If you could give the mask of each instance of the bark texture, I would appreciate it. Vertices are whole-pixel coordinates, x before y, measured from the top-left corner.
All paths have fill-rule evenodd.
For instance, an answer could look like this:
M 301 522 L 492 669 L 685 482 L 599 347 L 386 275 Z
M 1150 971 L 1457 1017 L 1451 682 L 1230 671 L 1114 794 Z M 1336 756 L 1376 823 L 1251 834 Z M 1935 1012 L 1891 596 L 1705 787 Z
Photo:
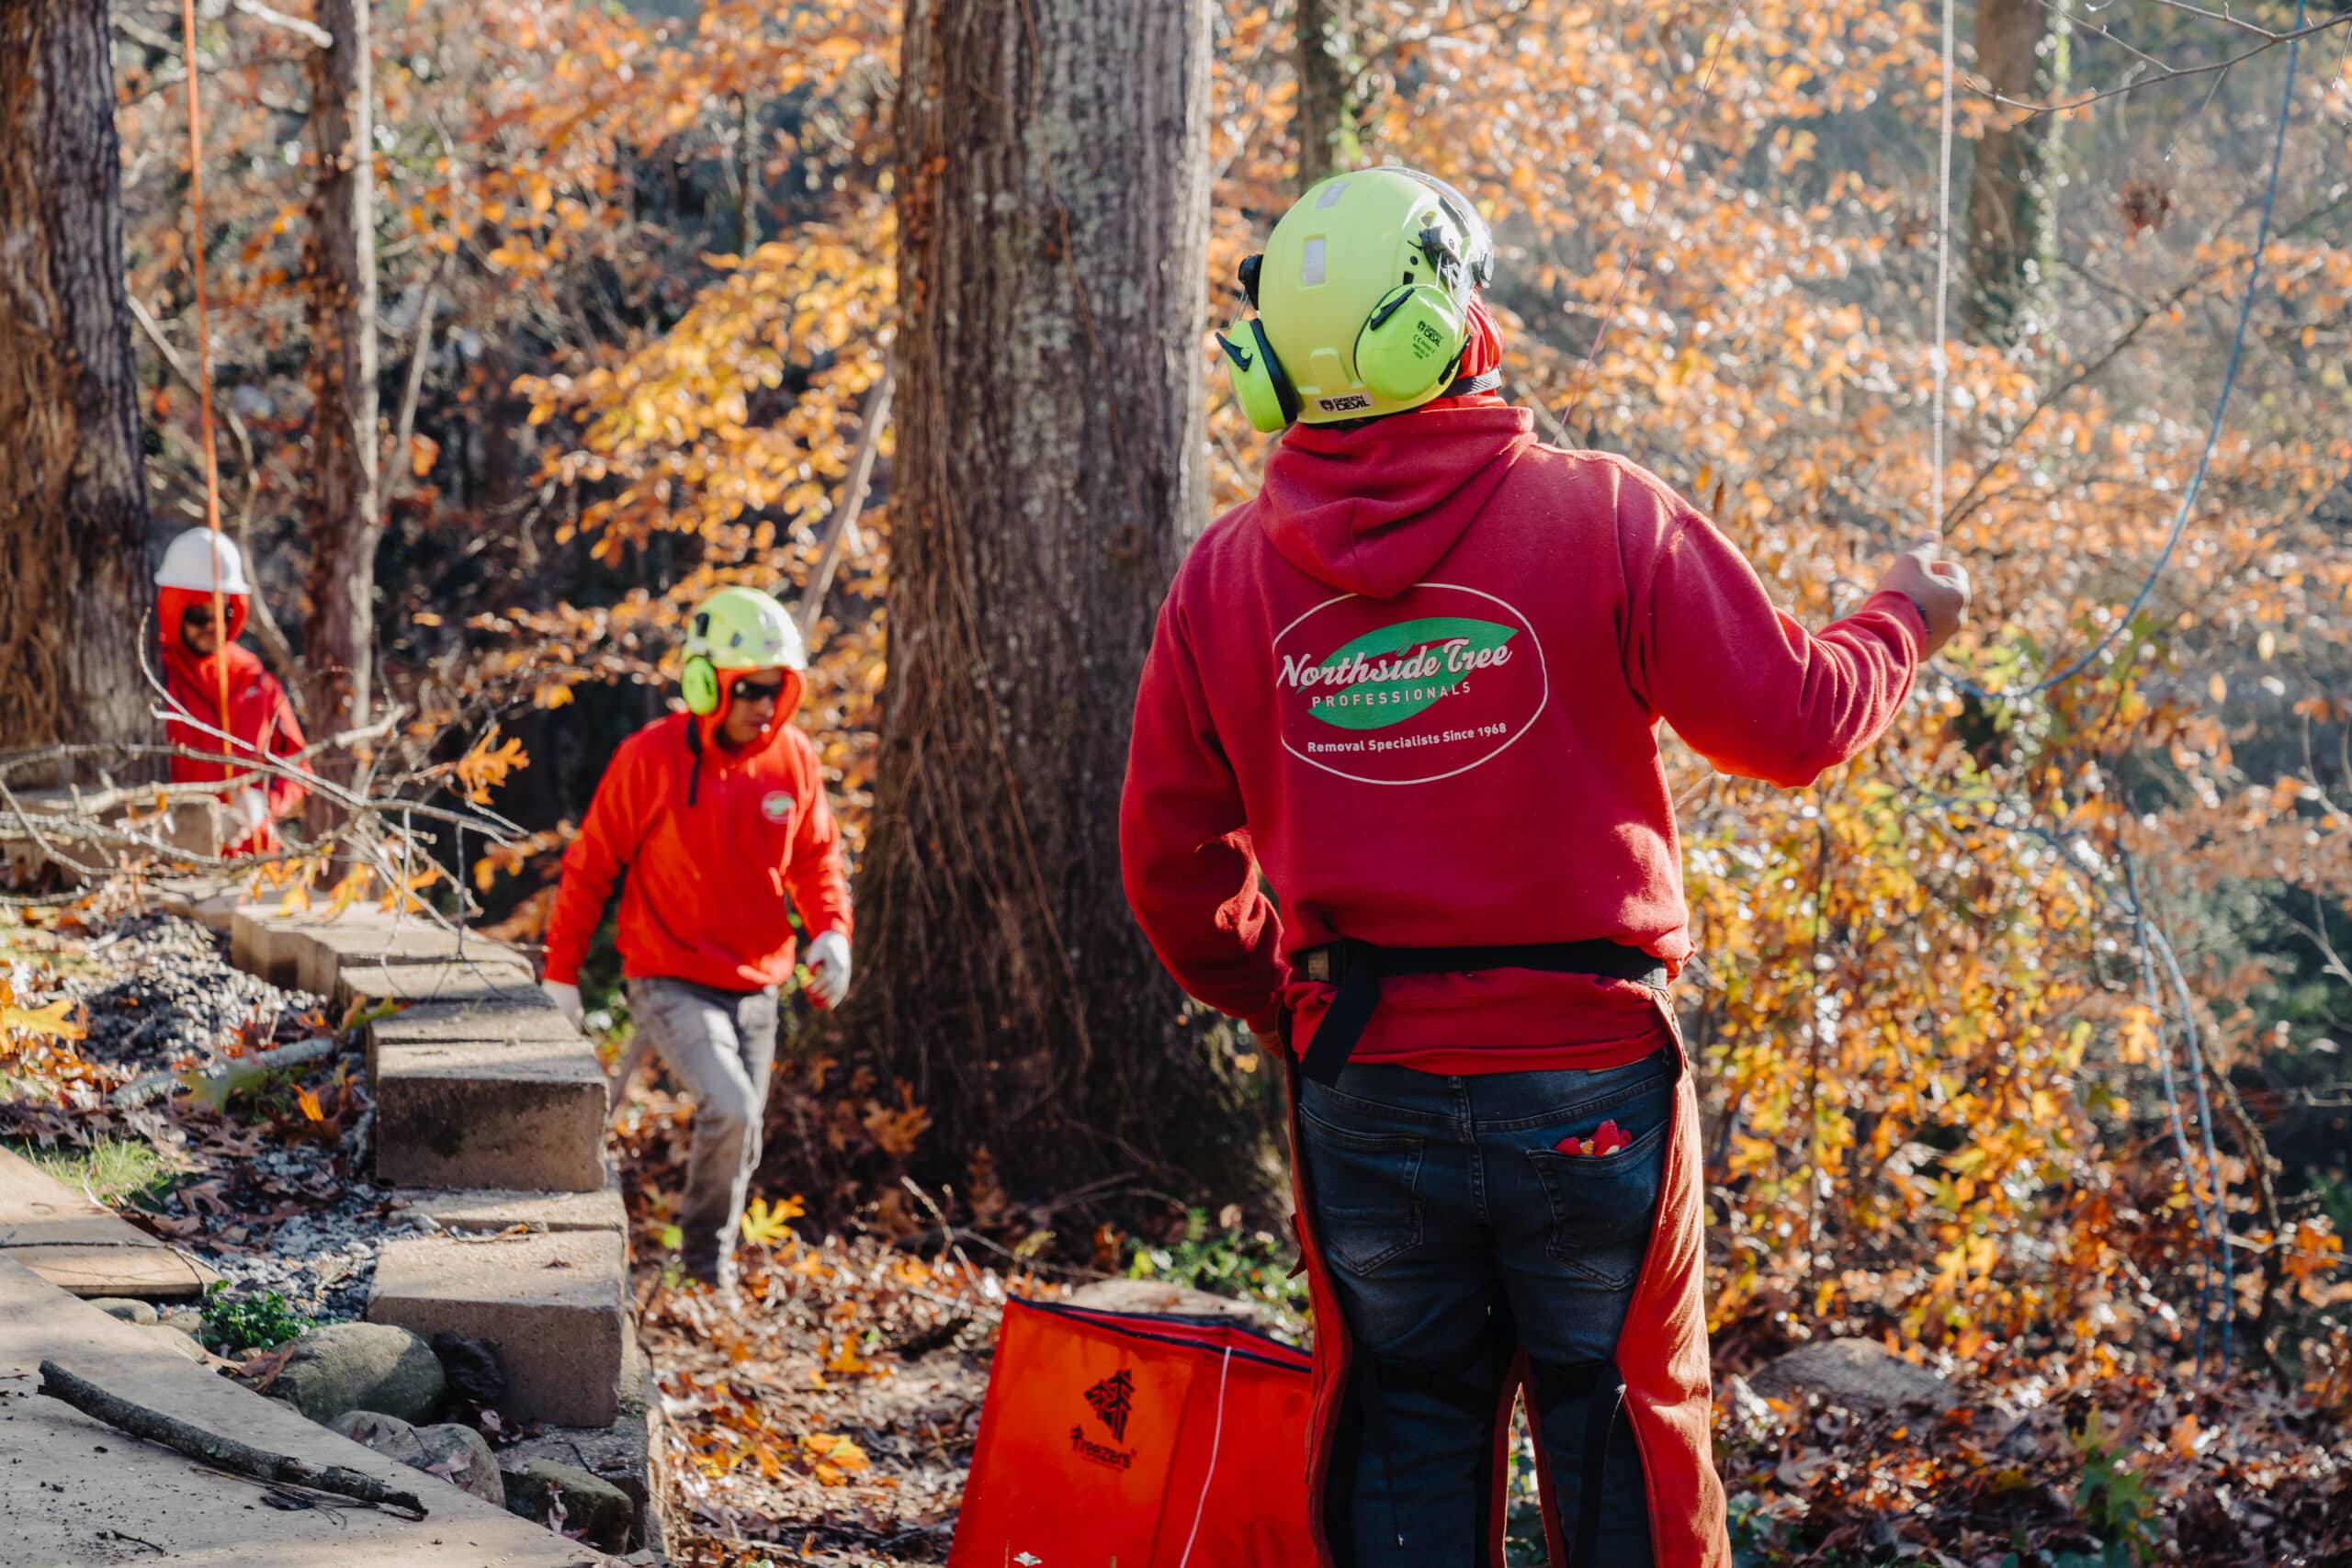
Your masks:
M 374 558 L 381 531 L 375 488 L 379 463 L 376 263 L 373 231 L 371 68 L 368 0 L 320 0 L 315 19 L 334 36 L 334 47 L 310 51 L 310 141 L 315 169 L 305 262 L 312 418 L 309 449 L 311 550 L 307 589 L 305 717 L 316 740 L 369 719 L 373 625 Z M 349 767 L 348 753 L 334 752 L 328 766 Z
M 2056 217 L 2063 121 L 2052 113 L 1988 131 L 1977 146 L 1967 202 L 1967 288 L 1963 324 L 1971 341 L 2007 348 L 2023 340 L 2043 318 L 2051 268 L 2056 254 Z M 1995 91 L 2012 100 L 2054 102 L 2068 91 L 2070 30 L 2063 0 L 1981 0 L 1976 9 L 1974 40 L 1978 67 Z
M 0 0 L 0 748 L 60 743 L 153 739 L 135 646 L 149 593 L 144 552 L 147 514 L 122 249 L 119 151 L 107 0 Z
M 910 0 L 899 107 L 901 334 L 885 712 L 875 828 L 860 887 L 860 939 L 887 981 L 865 1003 L 881 1053 L 935 1121 L 928 1146 L 961 1156 L 986 1145 L 1009 1176 L 1034 1185 L 1205 1159 L 1256 1134 L 1233 1110 L 1247 1098 L 1136 928 L 1120 886 L 1115 818 L 1136 682 L 1159 599 L 1205 508 L 1201 363 L 1207 200 L 1205 108 L 1208 31 L 1204 0 Z
M 1355 46 L 1354 0 L 1297 0 L 1295 21 L 1298 85 L 1295 122 L 1298 140 L 1298 184 L 1302 190 L 1334 172 L 1354 166 L 1361 156 L 1354 128 L 1353 76 Z

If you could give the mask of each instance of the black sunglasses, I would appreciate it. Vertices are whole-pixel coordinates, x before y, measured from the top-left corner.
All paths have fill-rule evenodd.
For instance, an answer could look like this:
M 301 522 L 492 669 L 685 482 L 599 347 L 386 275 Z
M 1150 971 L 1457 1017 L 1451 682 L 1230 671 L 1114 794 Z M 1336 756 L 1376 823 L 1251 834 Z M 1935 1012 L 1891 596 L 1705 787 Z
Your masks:
M 779 699 L 785 684 L 784 679 L 780 677 L 773 681 L 764 682 L 737 682 L 731 689 L 735 700 L 753 703 Z
M 212 612 L 208 608 L 191 608 L 184 612 L 182 619 L 184 627 L 194 629 L 210 628 L 213 623 Z

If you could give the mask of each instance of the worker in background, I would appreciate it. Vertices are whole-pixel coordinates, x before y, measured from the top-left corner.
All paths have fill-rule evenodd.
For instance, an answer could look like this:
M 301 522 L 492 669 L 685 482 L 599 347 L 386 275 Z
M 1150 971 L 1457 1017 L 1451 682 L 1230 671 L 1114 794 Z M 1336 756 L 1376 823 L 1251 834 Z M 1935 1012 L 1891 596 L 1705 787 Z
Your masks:
M 172 745 L 209 757 L 172 756 L 169 773 L 173 783 L 234 782 L 222 796 L 236 822 L 225 855 L 267 854 L 280 848 L 276 824 L 294 814 L 308 792 L 297 779 L 279 772 L 257 773 L 254 763 L 263 757 L 290 764 L 306 741 L 283 687 L 256 655 L 236 642 L 247 620 L 252 588 L 235 544 L 217 530 L 198 526 L 171 541 L 156 576 L 161 660 L 164 685 L 175 712 L 166 724 Z
M 1539 444 L 1528 412 L 1498 396 L 1499 334 L 1480 297 L 1495 253 L 1476 209 L 1442 181 L 1392 167 L 1335 175 L 1306 191 L 1241 273 L 1255 311 L 1224 345 L 1239 400 L 1259 428 L 1279 432 L 1259 494 L 1214 523 L 1190 551 L 1162 607 L 1138 696 L 1121 821 L 1125 891 L 1157 952 L 1192 995 L 1248 1024 L 1293 1072 L 1293 1172 L 1317 1336 L 1308 1511 L 1327 1564 L 1501 1564 L 1509 1413 L 1522 1390 L 1539 1438 L 1544 1522 L 1555 1568 L 1729 1568 L 1724 1491 L 1712 1465 L 1697 1108 L 1667 987 L 1691 953 L 1675 820 L 1654 726 L 1661 719 L 1720 770 L 1797 787 L 1870 744 L 1900 710 L 1917 671 L 1965 615 L 1967 578 L 1924 547 L 1897 555 L 1868 601 L 1816 635 L 1777 610 L 1749 564 L 1709 519 L 1631 460 Z
M 694 1134 L 679 1220 L 685 1274 L 731 1297 L 736 1242 L 750 1179 L 761 1155 L 761 1127 L 778 1030 L 780 989 L 796 973 L 795 912 L 808 937 L 809 991 L 819 1007 L 838 1006 L 850 987 L 851 910 L 841 842 L 814 742 L 790 721 L 803 695 L 806 658 L 800 634 L 779 602 L 752 588 L 722 588 L 692 613 L 681 674 L 685 710 L 648 724 L 617 748 L 565 860 L 547 935 L 543 989 L 571 1021 L 582 1018 L 577 976 L 616 879 L 626 874 L 616 931 L 632 1020 L 695 1101 Z

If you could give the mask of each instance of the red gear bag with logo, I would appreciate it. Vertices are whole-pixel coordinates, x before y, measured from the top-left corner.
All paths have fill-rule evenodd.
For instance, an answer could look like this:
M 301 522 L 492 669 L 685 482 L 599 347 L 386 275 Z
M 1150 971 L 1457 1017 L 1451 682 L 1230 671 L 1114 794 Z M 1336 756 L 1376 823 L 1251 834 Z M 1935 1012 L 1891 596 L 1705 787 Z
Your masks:
M 1008 1303 L 949 1568 L 1294 1568 L 1317 1555 L 1307 1519 L 1305 1466 L 1313 1385 L 1309 1355 L 1234 1324 L 1126 1314 L 1019 1301 Z

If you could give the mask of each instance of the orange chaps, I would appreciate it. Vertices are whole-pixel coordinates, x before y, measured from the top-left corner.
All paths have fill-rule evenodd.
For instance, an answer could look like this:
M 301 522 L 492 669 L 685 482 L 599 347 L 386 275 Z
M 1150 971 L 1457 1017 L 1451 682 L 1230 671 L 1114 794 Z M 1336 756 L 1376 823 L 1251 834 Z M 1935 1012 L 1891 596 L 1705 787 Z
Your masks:
M 1613 1362 L 1552 1371 L 1589 1382 L 1598 1419 L 1604 1420 L 1621 1408 L 1604 1402 L 1611 1383 L 1623 1379 L 1622 1418 L 1629 1422 L 1641 1456 L 1656 1568 L 1730 1568 L 1724 1493 L 1712 1463 L 1710 1371 L 1703 1306 L 1702 1171 L 1695 1091 L 1678 1045 L 1679 1070 L 1657 1215 Z M 1352 1376 L 1350 1335 L 1311 1226 L 1295 1072 L 1291 1098 L 1292 1167 L 1301 1254 L 1310 1286 L 1316 1332 L 1307 1472 L 1309 1526 L 1321 1568 L 1351 1568 L 1333 1557 L 1331 1521 L 1342 1517 L 1349 1499 L 1330 1461 L 1344 1426 L 1363 1424 L 1364 1392 Z M 1508 1366 L 1492 1421 L 1494 1438 L 1487 1467 L 1487 1563 L 1504 1565 L 1509 1434 L 1513 1404 L 1521 1394 L 1536 1409 L 1535 1373 L 1523 1351 L 1508 1347 Z M 1597 1568 L 1590 1548 L 1574 1553 L 1562 1528 L 1557 1483 L 1537 1446 L 1542 1507 L 1551 1568 Z M 1596 1510 L 1589 1504 L 1578 1511 L 1589 1520 Z

